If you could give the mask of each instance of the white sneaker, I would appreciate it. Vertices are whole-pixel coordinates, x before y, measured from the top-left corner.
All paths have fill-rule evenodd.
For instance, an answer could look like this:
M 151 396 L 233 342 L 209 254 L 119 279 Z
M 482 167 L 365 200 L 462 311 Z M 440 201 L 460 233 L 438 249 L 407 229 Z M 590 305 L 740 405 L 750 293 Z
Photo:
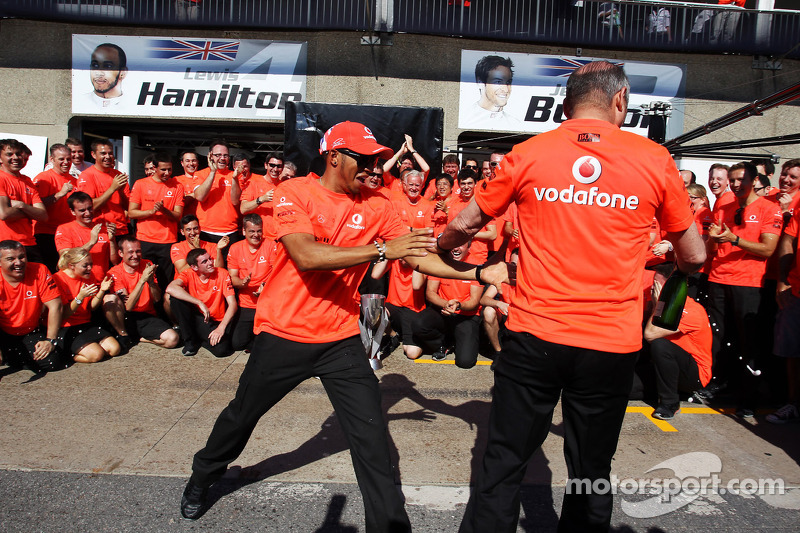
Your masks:
M 795 422 L 800 421 L 800 414 L 797 408 L 794 404 L 786 404 L 775 412 L 766 416 L 766 420 L 771 423 L 778 424 L 783 424 L 789 422 Z

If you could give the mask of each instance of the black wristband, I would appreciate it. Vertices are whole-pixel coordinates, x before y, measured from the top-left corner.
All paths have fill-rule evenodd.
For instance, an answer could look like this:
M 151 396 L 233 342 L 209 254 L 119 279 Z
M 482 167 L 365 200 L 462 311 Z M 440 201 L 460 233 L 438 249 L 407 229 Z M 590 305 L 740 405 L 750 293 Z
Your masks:
M 436 244 L 437 248 L 443 252 L 448 252 L 452 249 L 445 249 L 440 245 L 439 240 L 443 233 L 441 233 L 437 236 L 436 240 Z
M 481 278 L 481 273 L 484 267 L 484 265 L 477 265 L 475 271 L 475 277 L 478 282 L 482 284 L 484 284 L 484 283 Z

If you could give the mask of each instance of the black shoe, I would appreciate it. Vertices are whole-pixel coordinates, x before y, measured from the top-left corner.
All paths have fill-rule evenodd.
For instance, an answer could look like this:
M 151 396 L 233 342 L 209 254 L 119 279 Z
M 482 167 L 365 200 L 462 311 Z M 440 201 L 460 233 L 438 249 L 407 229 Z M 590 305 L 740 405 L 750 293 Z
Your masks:
M 197 486 L 190 480 L 186 486 L 181 499 L 181 514 L 185 519 L 196 520 L 202 516 L 206 509 L 206 504 L 208 489 Z
M 389 336 L 389 339 L 385 346 L 381 350 L 381 360 L 387 357 L 395 351 L 399 347 L 401 343 L 399 334 L 394 336 Z
M 741 407 L 743 408 L 738 408 L 736 411 L 736 416 L 740 417 L 741 418 L 753 418 L 755 414 L 753 409 L 745 408 Z
M 432 354 L 432 359 L 435 361 L 442 361 L 446 359 L 447 355 L 447 351 L 445 347 L 440 347 L 437 351 Z
M 670 405 L 660 404 L 655 410 L 652 415 L 652 417 L 661 420 L 672 420 L 676 414 L 680 412 L 680 403 Z
M 182 351 L 182 355 L 188 357 L 194 356 L 198 353 L 199 349 L 200 348 L 190 343 L 186 343 L 183 348 Z
M 121 353 L 124 354 L 128 353 L 130 350 L 136 343 L 130 335 L 117 335 L 116 338 L 121 348 Z

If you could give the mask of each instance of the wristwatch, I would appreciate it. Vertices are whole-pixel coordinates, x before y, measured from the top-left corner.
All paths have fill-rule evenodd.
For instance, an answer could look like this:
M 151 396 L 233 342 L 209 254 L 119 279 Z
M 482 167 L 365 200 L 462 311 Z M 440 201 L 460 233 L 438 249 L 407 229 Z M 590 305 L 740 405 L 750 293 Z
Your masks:
M 58 342 L 58 338 L 46 338 L 45 340 L 51 343 L 54 347 L 56 346 Z
M 263 203 L 260 196 L 256 198 L 256 203 L 257 205 L 261 205 Z

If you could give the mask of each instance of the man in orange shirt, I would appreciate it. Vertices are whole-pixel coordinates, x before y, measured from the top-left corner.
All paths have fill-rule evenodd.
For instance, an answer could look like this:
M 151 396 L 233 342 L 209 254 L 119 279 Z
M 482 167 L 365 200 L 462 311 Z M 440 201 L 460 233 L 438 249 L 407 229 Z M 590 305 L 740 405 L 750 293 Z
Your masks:
M 128 212 L 130 218 L 137 220 L 137 237 L 141 244 L 143 256 L 154 263 L 157 269 L 157 278 L 163 290 L 174 277 L 174 269 L 170 253 L 172 245 L 177 242 L 177 224 L 181 219 L 183 212 L 183 186 L 172 178 L 172 161 L 170 156 L 164 153 L 157 153 L 152 156 L 154 168 L 152 175 L 139 180 L 133 185 Z
M 715 198 L 714 208 L 724 205 L 726 203 L 732 202 L 736 199 L 729 187 L 728 171 L 729 167 L 723 164 L 715 163 L 709 169 L 709 189 Z
M 110 262 L 118 262 L 114 224 L 95 219 L 92 199 L 86 192 L 78 191 L 71 194 L 66 201 L 74 220 L 58 226 L 54 238 L 55 245 L 59 254 L 70 248 L 81 247 L 91 254 L 93 265 L 92 271 L 97 279 L 102 279 L 110 266 Z
M 297 166 L 293 162 L 289 161 L 284 161 L 284 166 L 279 177 L 279 181 L 282 181 L 296 177 L 297 170 Z
M 59 291 L 46 267 L 41 264 L 27 261 L 24 246 L 16 240 L 2 240 L 0 244 L 0 334 L 0 362 L 4 361 L 12 367 L 28 366 L 38 373 L 63 369 L 69 364 L 57 339 L 62 320 L 62 304 Z M 45 307 L 47 311 L 46 328 L 39 325 Z
M 25 246 L 27 256 L 31 261 L 42 262 L 42 257 L 36 245 L 33 228 L 33 221 L 46 221 L 48 217 L 46 209 L 32 180 L 21 173 L 30 155 L 30 149 L 22 143 L 14 139 L 0 140 L 0 240 L 16 240 Z
M 709 228 L 708 252 L 712 257 L 709 279 L 708 313 L 714 329 L 714 376 L 716 383 L 712 383 L 712 395 L 717 384 L 729 378 L 737 393 L 738 414 L 743 417 L 753 417 L 755 409 L 757 381 L 754 371 L 761 368 L 757 317 L 759 311 L 761 292 L 768 260 L 776 248 L 783 226 L 780 208 L 773 202 L 756 194 L 753 185 L 758 170 L 751 163 L 743 162 L 731 166 L 728 175 L 735 201 L 713 208 L 714 221 Z M 726 325 L 735 326 L 735 331 L 727 333 L 728 340 L 733 340 L 733 349 L 726 348 Z
M 273 200 L 274 190 L 280 182 L 280 173 L 284 166 L 283 162 L 278 154 L 271 154 L 265 164 L 267 174 L 263 176 L 253 174 L 247 182 L 242 185 L 242 191 L 240 209 L 241 214 L 255 213 L 261 216 L 262 220 L 264 239 L 274 242 L 275 234 L 275 227 L 273 219 Z
M 156 302 L 161 300 L 162 292 L 157 283 L 155 264 L 143 258 L 142 244 L 130 234 L 119 239 L 119 255 L 123 261 L 108 271 L 108 275 L 114 280 L 113 290 L 124 304 L 124 320 L 131 339 L 140 342 L 148 342 L 166 348 L 175 348 L 180 340 L 178 333 L 165 321 L 157 316 Z
M 450 197 L 448 205 L 448 221 L 454 220 L 461 211 L 471 202 L 475 192 L 477 174 L 473 171 L 469 169 L 464 169 L 458 173 L 458 181 L 460 190 L 459 194 L 455 194 Z M 477 264 L 482 264 L 488 259 L 489 251 L 489 244 L 494 242 L 498 237 L 497 223 L 493 219 L 479 232 L 474 235 L 470 251 L 471 257 L 471 261 Z
M 193 151 L 185 151 L 179 154 L 180 163 L 185 173 L 174 178 L 184 187 L 184 214 L 196 214 L 195 190 L 202 182 L 196 175 L 199 165 L 197 153 Z
M 205 241 L 200 238 L 202 231 L 196 216 L 189 214 L 181 218 L 180 225 L 180 231 L 185 239 L 172 245 L 170 251 L 170 257 L 174 267 L 174 272 L 177 274 L 189 268 L 186 259 L 189 252 L 193 249 L 201 248 L 207 250 L 213 259 L 215 267 L 223 267 L 222 249 L 228 244 L 227 236 L 216 243 L 212 243 Z
M 225 269 L 214 266 L 214 261 L 206 250 L 199 248 L 191 250 L 187 256 L 187 262 L 190 267 L 182 272 L 168 285 L 167 292 L 171 297 L 171 308 L 179 324 L 185 343 L 182 353 L 185 356 L 195 356 L 202 345 L 216 357 L 227 357 L 233 353 L 230 343 L 230 334 L 238 307 L 230 276 Z
M 422 197 L 422 191 L 424 184 L 424 177 L 421 171 L 413 170 L 409 170 L 405 175 L 402 181 L 402 186 L 403 194 L 397 194 L 392 196 L 392 202 L 396 211 L 404 223 L 411 229 L 417 229 L 434 226 L 432 220 L 434 208 L 434 204 Z
M 378 385 L 359 336 L 357 288 L 372 260 L 405 258 L 413 266 L 437 276 L 452 275 L 474 280 L 477 269 L 464 265 L 460 269 L 448 268 L 437 255 L 425 251 L 433 244 L 430 228 L 408 233 L 386 197 L 363 185 L 372 176 L 380 176 L 379 156 L 388 156 L 392 150 L 377 143 L 371 131 L 361 123 L 342 122 L 327 130 L 319 149 L 327 164 L 322 176 L 311 175 L 282 182 L 275 195 L 282 200 L 275 205 L 278 247 L 272 271 L 261 295 L 255 318 L 256 339 L 234 400 L 220 415 L 204 448 L 194 456 L 193 472 L 181 500 L 181 515 L 194 520 L 205 512 L 208 488 L 224 474 L 227 466 L 240 454 L 259 419 L 280 399 L 307 378 L 318 376 L 322 381 L 351 444 L 354 467 L 364 499 L 367 531 L 409 531 L 411 526 L 395 485 Z
M 67 197 L 77 184 L 77 179 L 70 174 L 71 161 L 70 150 L 65 144 L 55 144 L 50 147 L 50 168 L 37 175 L 33 180 L 42 201 L 48 213 L 48 221 L 37 221 L 34 225 L 35 240 L 43 258 L 43 262 L 53 274 L 57 271 L 58 253 L 54 239 L 56 230 L 59 225 L 70 222 L 74 218 L 67 204 Z
M 228 255 L 228 269 L 234 288 L 238 290 L 239 312 L 232 335 L 232 346 L 234 350 L 251 349 L 254 336 L 254 322 L 258 298 L 265 285 L 267 277 L 271 269 L 271 258 L 275 244 L 273 240 L 265 239 L 263 232 L 263 222 L 261 217 L 253 212 L 243 217 L 243 234 L 245 239 L 231 245 Z
M 109 140 L 102 139 L 92 143 L 92 155 L 96 161 L 92 167 L 81 173 L 75 190 L 86 192 L 93 200 L 93 207 L 97 216 L 107 222 L 115 225 L 117 237 L 129 233 L 127 211 L 130 192 L 127 175 L 115 169 L 116 163 L 112 145 Z
M 517 203 L 520 228 L 519 268 L 507 322 L 508 331 L 496 369 L 487 450 L 461 525 L 461 532 L 515 531 L 519 514 L 519 490 L 526 465 L 550 432 L 553 411 L 560 397 L 565 429 L 564 449 L 569 477 L 558 529 L 564 531 L 609 531 L 613 494 L 581 491 L 587 485 L 607 484 L 633 378 L 634 365 L 642 343 L 642 276 L 652 220 L 656 213 L 674 248 L 679 268 L 688 273 L 701 267 L 706 253 L 696 228 L 683 184 L 669 152 L 646 138 L 619 129 L 627 114 L 630 85 L 622 67 L 598 60 L 574 70 L 567 83 L 564 107 L 568 119 L 555 130 L 540 134 L 517 146 L 498 164 L 493 178 L 480 184 L 473 201 L 451 222 L 436 244 L 441 253 L 465 242 L 492 219 L 501 216 L 513 200 Z M 481 269 L 481 277 L 497 283 L 509 280 L 505 263 Z
M 202 181 L 194 192 L 197 203 L 196 213 L 203 231 L 201 235 L 203 240 L 216 243 L 226 236 L 231 243 L 240 240 L 239 227 L 239 210 L 241 190 L 238 180 L 234 175 L 234 170 L 230 168 L 230 159 L 229 148 L 226 142 L 221 140 L 215 140 L 210 143 L 208 159 L 208 168 L 197 172 L 196 177 Z M 227 258 L 227 245 L 223 251 L 223 262 Z

